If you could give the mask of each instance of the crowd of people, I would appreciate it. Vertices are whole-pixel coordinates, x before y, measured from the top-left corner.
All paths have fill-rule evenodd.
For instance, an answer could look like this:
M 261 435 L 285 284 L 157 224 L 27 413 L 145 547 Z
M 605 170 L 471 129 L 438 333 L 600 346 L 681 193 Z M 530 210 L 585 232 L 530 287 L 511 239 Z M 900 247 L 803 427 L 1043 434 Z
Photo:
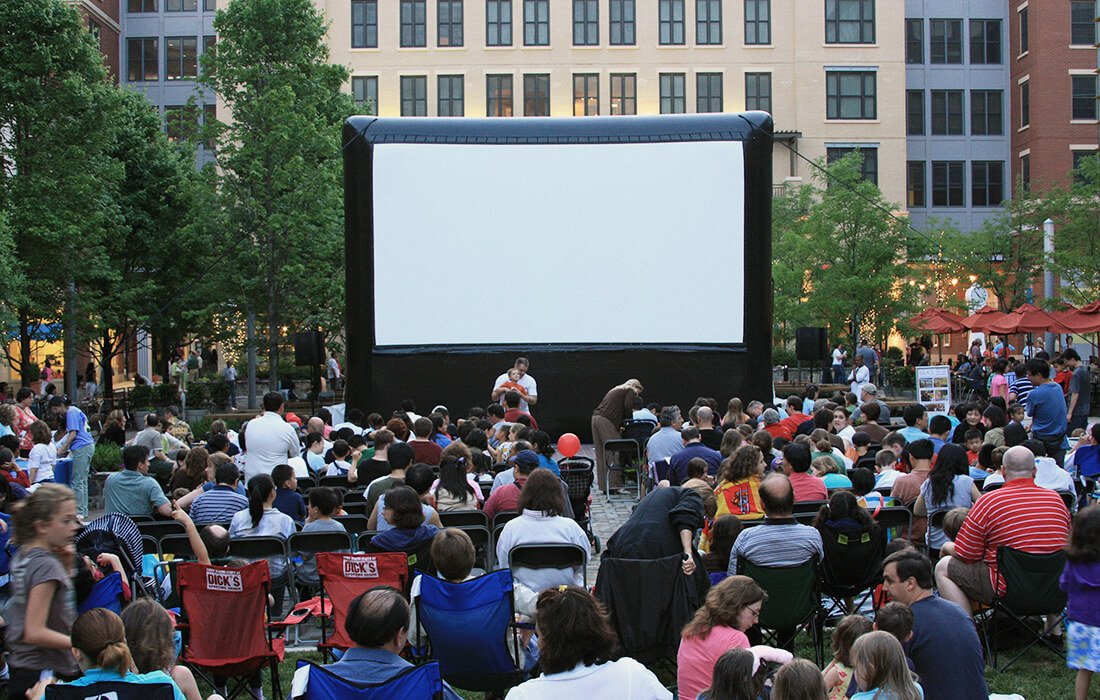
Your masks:
M 123 465 L 103 483 L 105 517 L 177 519 L 195 542 L 199 563 L 237 568 L 248 563 L 232 556 L 234 542 L 257 535 L 288 540 L 295 532 L 341 532 L 349 492 L 362 501 L 371 535 L 358 543 L 367 552 L 405 552 L 418 561 L 406 590 L 366 586 L 347 609 L 345 625 L 353 645 L 327 670 L 356 683 L 381 683 L 410 668 L 409 650 L 418 645 L 415 604 L 424 574 L 459 585 L 484 575 L 478 561 L 506 569 L 515 546 L 561 544 L 585 553 L 581 560 L 558 566 L 512 567 L 517 671 L 532 674 L 508 692 L 508 698 L 556 698 L 572 693 L 633 698 L 671 698 L 653 671 L 629 656 L 623 629 L 661 623 L 630 607 L 636 603 L 611 576 L 615 562 L 666 562 L 658 587 L 686 578 L 690 606 L 676 609 L 676 691 L 681 699 L 987 698 L 983 651 L 973 615 L 1007 592 L 996 554 L 1001 546 L 1039 555 L 1067 552 L 1061 584 L 1069 596 L 1067 625 L 1055 614 L 1043 627 L 1049 639 L 1063 638 L 1070 668 L 1077 669 L 1077 695 L 1086 698 L 1092 672 L 1100 670 L 1100 506 L 1088 505 L 1100 466 L 1100 426 L 1073 422 L 1081 396 L 1067 400 L 1045 357 L 1029 359 L 1007 392 L 961 404 L 949 415 L 931 415 L 919 404 L 889 407 L 866 380 L 855 394 L 822 395 L 816 386 L 776 403 L 730 399 L 723 412 L 715 400 L 700 397 L 690 409 L 644 402 L 642 383 L 634 378 L 612 388 L 593 412 L 593 435 L 612 440 L 623 420 L 652 422 L 641 475 L 655 486 L 607 543 L 595 591 L 586 590 L 584 571 L 594 547 L 584 502 L 571 498 L 550 436 L 536 427 L 537 386 L 523 357 L 494 383 L 489 403 L 455 419 L 442 404 L 423 416 L 409 400 L 386 416 L 351 409 L 336 425 L 327 409 L 302 420 L 276 391 L 263 396 L 263 411 L 233 431 L 217 420 L 208 435 L 196 436 L 173 408 L 149 417 L 134 437 L 127 439 L 124 414 L 108 416 L 97 438 L 121 443 Z M 9 696 L 41 698 L 44 682 L 170 683 L 176 697 L 198 700 L 198 684 L 169 643 L 173 625 L 158 603 L 124 587 L 122 617 L 97 607 L 76 615 L 91 588 L 113 572 L 127 573 L 116 555 L 76 553 L 73 538 L 88 521 L 87 467 L 76 460 L 95 446 L 86 415 L 59 396 L 48 403 L 54 424 L 21 416 L 19 404 L 0 406 L 0 423 L 12 431 L 0 439 L 5 535 L 11 538 L 6 626 Z M 831 660 L 823 668 L 793 655 L 796 630 L 779 630 L 767 646 L 759 620 L 765 605 L 785 605 L 781 592 L 767 591 L 746 571 L 828 562 L 831 543 L 888 536 L 870 613 L 845 600 L 834 622 Z M 321 585 L 313 552 L 267 558 L 273 620 Z M 478 553 L 467 532 L 443 526 L 441 512 L 514 513 L 496 535 L 494 551 Z M 893 504 L 911 509 L 911 527 L 883 532 L 876 515 Z M 51 465 L 66 453 L 73 457 L 72 490 L 53 482 Z M 309 688 L 309 667 L 295 674 L 292 698 Z M 621 487 L 623 474 L 610 471 L 600 490 Z M 596 439 L 596 476 L 610 458 Z M 252 697 L 264 697 L 259 673 L 248 679 Z M 317 484 L 327 476 L 342 478 L 341 487 Z M 812 521 L 795 516 L 816 508 Z

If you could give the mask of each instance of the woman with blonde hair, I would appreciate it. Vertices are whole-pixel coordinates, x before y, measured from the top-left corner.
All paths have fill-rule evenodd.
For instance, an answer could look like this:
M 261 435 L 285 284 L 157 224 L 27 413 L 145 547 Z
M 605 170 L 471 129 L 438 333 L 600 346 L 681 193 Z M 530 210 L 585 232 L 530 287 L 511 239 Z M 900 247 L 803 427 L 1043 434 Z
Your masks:
M 741 432 L 734 428 L 729 428 L 724 431 L 719 449 L 719 451 L 723 459 L 729 459 L 739 449 L 744 442 L 744 438 Z
M 735 648 L 750 649 L 750 643 L 744 632 L 758 622 L 761 609 L 768 597 L 766 592 L 748 576 L 727 577 L 709 590 L 702 606 L 683 630 L 677 657 L 677 681 L 681 700 L 693 700 L 704 690 L 711 686 L 713 670 L 716 662 L 727 650 Z M 791 652 L 765 647 L 753 647 L 754 652 L 764 659 L 785 663 L 792 658 Z
M 721 421 L 721 426 L 723 430 L 728 430 L 748 422 L 750 418 L 744 411 L 741 399 L 737 397 L 733 397 L 728 401 L 727 410 Z
M 716 518 L 728 514 L 743 520 L 756 520 L 764 517 L 764 510 L 759 494 L 759 487 L 766 469 L 766 462 L 760 449 L 753 445 L 743 445 L 730 457 L 723 461 L 719 468 L 717 476 L 718 485 L 715 489 L 717 504 Z
M 97 444 L 114 444 L 120 447 L 125 446 L 126 440 L 126 434 L 125 430 L 126 420 L 126 416 L 124 412 L 118 408 L 109 412 L 105 420 L 101 429 Z
M 924 692 L 909 670 L 903 648 L 895 636 L 885 631 L 874 631 L 859 637 L 852 647 L 851 654 L 854 665 L 857 684 L 861 691 L 850 697 L 853 700 L 923 700 Z
M 65 684 L 71 686 L 82 687 L 102 682 L 124 683 L 137 685 L 166 684 L 172 687 L 175 700 L 187 700 L 172 678 L 160 670 L 139 674 L 133 672 L 134 663 L 126 637 L 123 622 L 117 614 L 104 608 L 94 608 L 78 616 L 72 627 L 72 654 L 76 659 L 83 673 L 81 677 Z M 45 686 L 56 681 L 52 678 L 41 680 L 28 697 L 35 698 L 44 698 Z

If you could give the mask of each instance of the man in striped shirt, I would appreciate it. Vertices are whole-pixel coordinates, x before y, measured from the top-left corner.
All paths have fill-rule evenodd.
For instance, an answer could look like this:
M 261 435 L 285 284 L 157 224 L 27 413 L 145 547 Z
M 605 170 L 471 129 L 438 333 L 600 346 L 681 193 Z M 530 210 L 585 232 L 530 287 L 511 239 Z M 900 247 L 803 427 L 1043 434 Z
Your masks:
M 1008 450 L 1003 457 L 1003 468 L 1006 481 L 1004 487 L 981 497 L 970 510 L 954 543 L 947 543 L 941 550 L 941 558 L 936 566 L 936 578 L 941 596 L 970 611 L 972 601 L 989 604 L 995 595 L 1005 594 L 1005 580 L 998 575 L 996 557 L 998 547 L 1003 546 L 1034 554 L 1048 554 L 1065 547 L 1070 526 L 1070 515 L 1060 496 L 1053 491 L 1035 485 L 1035 457 L 1026 447 L 1016 446 Z

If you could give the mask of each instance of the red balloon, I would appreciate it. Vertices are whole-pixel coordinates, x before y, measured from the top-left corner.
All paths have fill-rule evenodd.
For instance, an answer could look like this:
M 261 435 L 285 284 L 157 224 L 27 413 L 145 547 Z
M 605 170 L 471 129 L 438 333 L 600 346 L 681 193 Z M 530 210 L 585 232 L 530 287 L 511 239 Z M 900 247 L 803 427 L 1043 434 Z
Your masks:
M 574 433 L 565 433 L 559 439 L 557 445 L 558 451 L 567 458 L 575 456 L 579 451 L 581 446 L 580 439 Z

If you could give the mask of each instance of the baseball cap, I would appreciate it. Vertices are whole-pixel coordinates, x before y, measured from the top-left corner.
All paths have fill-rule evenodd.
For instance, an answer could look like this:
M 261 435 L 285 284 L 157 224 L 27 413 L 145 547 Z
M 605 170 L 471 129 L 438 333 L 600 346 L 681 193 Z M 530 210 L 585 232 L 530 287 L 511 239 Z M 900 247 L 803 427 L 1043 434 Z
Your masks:
M 521 450 L 510 458 L 509 462 L 521 465 L 521 466 L 534 468 L 539 465 L 538 455 L 533 450 Z
M 877 395 L 878 390 L 877 386 L 872 383 L 867 383 L 862 386 L 862 391 L 867 393 L 871 395 Z
M 293 423 L 301 428 L 302 422 L 301 418 L 292 412 L 287 412 L 284 417 L 285 421 L 289 423 Z

